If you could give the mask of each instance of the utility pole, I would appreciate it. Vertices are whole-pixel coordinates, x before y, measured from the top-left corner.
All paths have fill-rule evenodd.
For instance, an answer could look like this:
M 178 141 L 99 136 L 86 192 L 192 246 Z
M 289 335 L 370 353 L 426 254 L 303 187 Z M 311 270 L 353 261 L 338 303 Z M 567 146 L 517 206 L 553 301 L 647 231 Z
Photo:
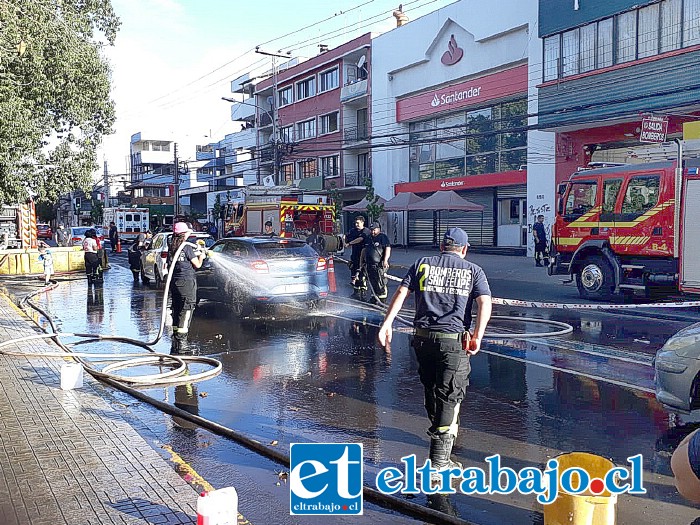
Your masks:
M 270 56 L 272 60 L 273 98 L 272 111 L 272 120 L 273 130 L 271 140 L 273 144 L 273 154 L 274 158 L 273 165 L 273 178 L 276 185 L 280 183 L 280 170 L 281 166 L 280 149 L 280 144 L 281 140 L 278 136 L 277 130 L 278 122 L 278 107 L 277 84 L 277 77 L 276 58 L 281 58 L 290 59 L 289 55 L 266 52 L 260 50 L 256 46 L 255 53 Z
M 178 147 L 177 143 L 174 143 L 174 217 L 177 218 L 179 214 L 179 186 L 180 182 L 179 169 L 179 164 L 177 147 Z

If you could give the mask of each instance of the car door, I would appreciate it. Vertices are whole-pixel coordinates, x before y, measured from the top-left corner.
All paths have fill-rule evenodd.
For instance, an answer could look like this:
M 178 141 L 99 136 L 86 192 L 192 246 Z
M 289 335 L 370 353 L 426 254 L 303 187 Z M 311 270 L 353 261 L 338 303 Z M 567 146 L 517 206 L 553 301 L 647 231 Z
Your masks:
M 217 264 L 213 259 L 221 257 L 228 243 L 226 241 L 212 246 L 209 250 L 214 253 L 206 258 L 201 267 L 196 271 L 197 289 L 197 297 L 212 300 L 217 298 L 217 294 L 220 295 L 221 281 L 220 283 L 222 269 L 218 268 Z
M 155 279 L 154 267 L 156 266 L 156 257 L 160 257 L 160 254 L 163 243 L 164 235 L 159 234 L 154 237 L 149 249 L 144 252 L 143 257 L 143 264 L 142 266 L 147 277 L 151 279 Z

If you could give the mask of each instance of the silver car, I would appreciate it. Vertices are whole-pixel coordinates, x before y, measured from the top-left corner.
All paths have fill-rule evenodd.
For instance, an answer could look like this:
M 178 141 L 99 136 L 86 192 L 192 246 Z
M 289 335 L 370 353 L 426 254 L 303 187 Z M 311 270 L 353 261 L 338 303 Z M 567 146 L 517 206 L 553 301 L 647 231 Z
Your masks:
M 170 241 L 173 232 L 162 232 L 155 235 L 147 244 L 141 256 L 141 276 L 143 284 L 152 281 L 158 287 L 162 287 L 167 276 L 166 265 Z M 199 240 L 204 240 L 207 249 L 214 244 L 215 240 L 211 235 L 201 232 L 193 232 L 188 239 L 189 242 L 195 243 Z
M 656 398 L 664 406 L 675 411 L 688 412 L 700 408 L 700 323 L 696 323 L 683 329 L 670 338 L 657 353 L 654 361 L 655 369 Z

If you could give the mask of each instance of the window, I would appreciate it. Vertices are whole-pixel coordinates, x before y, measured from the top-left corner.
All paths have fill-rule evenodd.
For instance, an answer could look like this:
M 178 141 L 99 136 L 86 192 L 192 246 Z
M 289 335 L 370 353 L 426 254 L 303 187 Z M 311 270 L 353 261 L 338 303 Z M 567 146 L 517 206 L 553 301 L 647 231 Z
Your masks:
M 611 66 L 613 63 L 613 18 L 609 18 L 598 23 L 597 56 L 597 68 L 602 68 Z
M 655 206 L 658 203 L 660 176 L 641 176 L 631 178 L 627 187 L 624 200 L 622 204 L 622 213 L 625 219 L 631 219 L 636 218 Z
M 622 179 L 615 179 L 611 180 L 605 180 L 603 187 L 603 196 L 602 213 L 604 214 L 608 213 L 610 214 L 614 213 L 618 196 L 622 183 Z
M 325 157 L 321 159 L 321 164 L 322 176 L 325 178 L 333 178 L 339 176 L 339 156 L 332 156 L 330 157 Z
M 683 46 L 690 46 L 700 44 L 700 0 L 684 0 L 683 5 Z
M 553 80 L 559 77 L 559 70 L 560 36 L 559 34 L 544 39 L 544 81 Z
M 319 76 L 319 91 L 324 92 L 338 87 L 339 83 L 339 76 L 338 67 L 334 68 L 334 69 L 320 73 Z
M 579 72 L 579 30 L 577 29 L 563 33 L 562 46 L 562 75 L 564 77 L 576 74 Z
M 297 83 L 296 88 L 297 101 L 314 96 L 315 94 L 315 76 L 308 79 Z
M 294 125 L 289 125 L 291 126 L 287 126 L 280 128 L 280 138 L 281 138 L 283 142 L 289 143 L 293 142 L 293 133 Z
M 320 117 L 320 134 L 325 134 L 334 132 L 338 131 L 338 117 L 339 113 L 337 112 Z
M 126 214 L 125 217 L 125 221 L 132 221 L 133 219 L 131 214 Z
M 681 14 L 682 0 L 666 0 L 661 3 L 661 46 L 660 50 L 662 53 L 680 48 L 681 42 Z
M 580 72 L 585 72 L 593 70 L 595 67 L 596 49 L 596 24 L 590 24 L 581 28 L 580 33 Z
M 594 207 L 596 199 L 597 189 L 597 182 L 591 181 L 577 182 L 572 184 L 567 198 L 565 210 L 565 215 L 577 217 L 581 216 Z
M 294 164 L 290 163 L 291 164 L 282 164 L 282 180 L 287 183 L 290 184 L 294 181 Z
M 637 11 L 630 11 L 617 16 L 617 63 L 622 63 L 635 60 L 636 56 L 637 22 Z
M 304 122 L 297 123 L 297 136 L 298 140 L 302 140 L 312 138 L 316 136 L 316 119 L 312 119 Z
M 290 104 L 294 102 L 293 97 L 293 90 L 292 86 L 287 86 L 289 87 L 282 88 L 278 90 L 278 107 L 281 107 Z
M 642 58 L 658 54 L 659 34 L 659 4 L 653 4 L 639 10 L 639 15 L 638 22 L 639 26 L 638 37 L 638 58 Z
M 310 160 L 300 161 L 297 163 L 298 177 L 299 179 L 317 177 L 317 163 L 316 159 L 308 159 Z

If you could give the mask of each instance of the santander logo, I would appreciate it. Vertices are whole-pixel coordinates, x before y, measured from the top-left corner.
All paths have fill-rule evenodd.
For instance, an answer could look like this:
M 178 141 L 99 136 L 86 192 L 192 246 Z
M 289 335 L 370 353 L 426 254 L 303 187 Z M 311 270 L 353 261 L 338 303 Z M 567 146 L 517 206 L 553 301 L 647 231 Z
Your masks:
M 440 99 L 438 98 L 437 94 L 435 94 L 433 99 L 431 102 L 431 106 L 434 107 L 438 107 L 441 103 Z
M 457 63 L 463 58 L 464 52 L 462 48 L 458 47 L 457 43 L 453 34 L 450 39 L 448 46 L 448 50 L 442 55 L 441 60 L 442 64 L 449 66 L 453 65 Z

